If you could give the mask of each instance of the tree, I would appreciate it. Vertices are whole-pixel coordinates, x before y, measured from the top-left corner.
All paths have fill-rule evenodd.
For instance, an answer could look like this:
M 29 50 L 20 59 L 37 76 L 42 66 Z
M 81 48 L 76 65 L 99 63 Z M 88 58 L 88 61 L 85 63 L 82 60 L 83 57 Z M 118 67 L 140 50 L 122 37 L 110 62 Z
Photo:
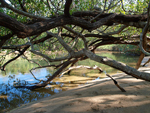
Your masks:
M 145 80 L 150 82 L 150 74 L 148 73 L 138 71 L 138 70 L 120 62 L 110 59 L 106 57 L 99 56 L 95 54 L 95 49 L 103 45 L 115 44 L 119 44 L 140 45 L 143 56 L 146 54 L 149 55 L 149 53 L 145 50 L 150 46 L 148 42 L 150 38 L 149 37 L 149 18 L 150 4 L 148 0 L 126 0 L 128 1 L 119 0 L 55 0 L 0 0 L 0 33 L 0 50 L 7 50 L 7 54 L 12 53 L 10 52 L 18 51 L 18 54 L 13 58 L 4 63 L 2 62 L 4 58 L 1 58 L 1 70 L 4 71 L 7 64 L 8 64 L 15 60 L 23 55 L 28 59 L 25 55 L 25 51 L 29 51 L 36 55 L 40 56 L 48 62 L 48 66 L 41 66 L 40 63 L 38 68 L 50 66 L 56 67 L 57 71 L 45 81 L 36 85 L 32 86 L 19 86 L 22 87 L 26 87 L 30 89 L 33 89 L 46 86 L 49 82 L 62 73 L 66 68 L 74 66 L 74 64 L 80 60 L 84 60 L 88 58 L 95 61 L 99 62 L 117 69 L 122 71 L 136 78 Z M 48 54 L 47 50 L 54 51 L 60 51 L 65 53 L 58 57 Z M 59 64 L 53 64 L 49 64 L 53 62 L 59 62 Z M 140 65 L 140 59 L 139 62 Z

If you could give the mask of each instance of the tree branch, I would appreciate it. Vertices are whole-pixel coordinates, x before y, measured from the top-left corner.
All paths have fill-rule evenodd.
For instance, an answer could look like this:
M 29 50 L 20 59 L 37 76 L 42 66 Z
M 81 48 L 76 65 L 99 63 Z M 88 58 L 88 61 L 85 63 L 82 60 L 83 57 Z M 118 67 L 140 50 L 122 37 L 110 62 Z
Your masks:
M 27 46 L 29 47 L 25 47 L 22 51 L 18 51 L 21 52 L 15 57 L 6 62 L 2 67 L 1 65 L 1 70 L 4 71 L 5 71 L 5 69 L 6 65 L 7 65 L 18 58 L 22 55 L 24 54 L 24 52 L 31 46 Z
M 58 76 L 61 77 L 66 73 L 74 69 L 84 68 L 94 70 L 99 70 L 99 72 L 103 72 L 103 70 L 97 66 L 95 65 L 94 67 L 79 65 L 81 66 L 74 66 L 70 67 Z
M 9 39 L 14 35 L 14 33 L 10 33 L 4 36 L 0 36 L 0 49 L 1 49 L 5 42 Z
M 18 0 L 21 8 L 24 12 L 27 12 L 25 8 L 24 7 L 24 6 L 21 2 L 21 0 Z
M 91 31 L 98 28 L 99 27 L 103 25 L 108 25 L 108 26 L 113 24 L 114 23 L 120 23 L 129 26 L 134 26 L 138 28 L 143 28 L 143 26 L 147 23 L 143 22 L 146 16 L 144 15 L 125 15 L 113 14 L 115 13 L 105 14 L 100 16 L 101 18 L 95 22 L 93 23 L 91 23 L 83 19 L 84 18 L 76 17 L 72 16 L 69 18 L 62 16 L 55 17 L 51 19 L 34 23 L 35 24 L 26 25 L 19 22 L 12 18 L 7 15 L 4 14 L 0 12 L 0 17 L 1 15 L 0 21 L 0 25 L 10 29 L 11 30 L 16 33 L 18 37 L 23 38 L 30 36 L 36 35 L 51 29 L 59 26 L 63 26 L 68 24 L 73 25 L 79 26 L 84 29 Z M 92 17 L 92 14 L 91 15 Z
M 75 59 L 74 60 L 66 61 L 54 74 L 47 79 L 47 81 L 43 82 L 43 83 L 31 86 L 14 86 L 17 88 L 27 88 L 31 90 L 35 90 L 33 89 L 44 87 L 48 84 L 49 84 L 49 82 L 59 75 L 66 67 L 72 63 Z
M 71 48 L 71 47 L 67 45 L 61 37 L 50 32 L 47 32 L 54 37 L 56 37 L 60 43 L 68 52 L 71 56 L 74 56 L 74 52 Z
M 149 55 L 150 57 L 150 53 L 145 51 L 143 47 L 143 42 L 146 43 L 146 38 L 145 38 L 148 30 L 149 28 L 150 14 L 150 1 L 148 7 L 147 11 L 148 9 L 148 14 L 147 23 L 143 29 L 143 30 L 140 36 L 140 43 L 139 47 L 140 45 L 140 49 L 145 55 Z
M 118 69 L 126 73 L 127 74 L 128 74 L 138 79 L 141 79 L 146 81 L 150 81 L 150 78 L 149 73 L 148 73 L 137 71 L 137 69 L 135 69 L 131 67 L 130 67 L 127 65 L 117 61 L 110 59 L 106 57 L 99 56 L 95 54 L 88 50 L 84 50 L 85 53 L 87 57 L 91 58 L 90 59 L 103 64 L 110 66 L 116 69 Z
M 72 0 L 66 0 L 64 12 L 64 14 L 66 17 L 70 17 L 70 12 L 69 14 L 70 7 L 72 3 Z

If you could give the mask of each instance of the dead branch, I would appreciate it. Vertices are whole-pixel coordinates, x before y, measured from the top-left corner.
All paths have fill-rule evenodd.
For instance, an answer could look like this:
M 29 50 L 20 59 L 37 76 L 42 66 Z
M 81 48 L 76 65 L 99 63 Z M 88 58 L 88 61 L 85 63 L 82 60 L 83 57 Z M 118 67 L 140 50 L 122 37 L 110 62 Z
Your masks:
M 113 77 L 108 74 L 105 74 L 112 79 L 114 83 L 122 92 L 126 92 L 127 91 L 120 86 L 119 85 L 118 83 L 115 79 L 111 78 Z
M 59 75 L 59 77 L 61 77 L 66 73 L 74 69 L 84 68 L 94 70 L 99 70 L 99 72 L 103 72 L 103 70 L 97 66 L 95 65 L 94 67 L 79 65 L 81 66 L 74 66 L 70 67 Z
M 84 50 L 84 51 L 87 56 L 88 57 L 92 60 L 96 61 L 97 62 L 102 63 L 106 65 L 110 66 L 114 68 L 122 71 L 125 72 L 125 73 L 130 75 L 134 77 L 134 78 L 141 79 L 146 81 L 150 81 L 150 78 L 149 73 L 141 72 L 136 69 L 129 66 L 125 64 L 111 59 L 106 57 L 99 56 L 88 50 Z

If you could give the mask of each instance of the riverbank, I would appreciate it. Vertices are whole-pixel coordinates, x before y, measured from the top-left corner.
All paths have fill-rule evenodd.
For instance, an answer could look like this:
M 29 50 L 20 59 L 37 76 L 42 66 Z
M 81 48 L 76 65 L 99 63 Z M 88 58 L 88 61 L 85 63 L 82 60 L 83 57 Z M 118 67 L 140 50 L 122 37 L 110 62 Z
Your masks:
M 113 76 L 118 82 L 120 86 L 124 88 L 127 92 L 122 92 L 114 85 L 113 81 L 108 78 L 99 80 L 93 81 L 86 85 L 81 86 L 77 88 L 56 94 L 34 102 L 24 105 L 9 112 L 10 113 L 28 113 L 26 112 L 33 113 L 91 113 L 95 112 L 102 113 L 135 113 L 133 112 L 140 113 L 149 113 L 150 109 L 150 87 L 150 82 L 148 82 L 141 80 L 136 79 L 129 76 L 121 73 L 122 74 L 117 74 Z M 140 68 L 143 70 L 150 70 L 149 66 L 145 68 Z

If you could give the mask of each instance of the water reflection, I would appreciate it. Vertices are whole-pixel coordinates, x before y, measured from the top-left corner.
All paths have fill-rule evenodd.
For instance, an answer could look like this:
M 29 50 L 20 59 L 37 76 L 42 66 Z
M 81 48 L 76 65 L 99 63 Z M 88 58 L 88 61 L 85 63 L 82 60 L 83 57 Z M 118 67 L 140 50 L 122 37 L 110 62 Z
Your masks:
M 64 91 L 68 89 L 74 88 L 80 85 L 89 83 L 87 82 L 93 80 L 101 79 L 105 77 L 105 73 L 99 73 L 99 70 L 95 70 L 79 69 L 71 71 L 70 75 L 65 74 L 63 77 L 54 79 L 49 85 L 44 88 L 36 89 L 38 90 L 31 91 L 27 89 L 23 89 L 19 88 L 17 89 L 12 86 L 17 85 L 30 85 L 34 83 L 38 83 L 39 81 L 34 79 L 34 77 L 29 73 L 29 69 L 30 69 L 36 66 L 37 65 L 31 64 L 30 65 L 27 61 L 18 59 L 19 60 L 12 63 L 7 66 L 7 70 L 6 74 L 1 72 L 0 75 L 0 112 L 4 112 L 8 110 L 12 109 L 27 103 L 52 95 L 61 91 Z M 106 56 L 115 60 L 125 62 L 129 65 L 133 67 L 137 61 L 138 57 L 126 57 L 125 55 L 116 53 L 108 53 L 104 52 L 106 53 L 100 53 L 100 55 L 105 56 Z M 110 74 L 114 74 L 121 71 L 119 71 L 114 69 L 109 67 L 110 66 L 103 65 L 93 61 L 90 61 L 88 58 L 87 60 L 78 62 L 76 65 L 85 65 L 92 66 L 96 65 L 100 67 L 108 73 Z M 33 72 L 37 79 L 41 79 L 44 80 L 48 79 L 45 77 L 52 76 L 50 75 L 56 71 L 52 68 L 46 68 L 42 69 L 34 70 Z

